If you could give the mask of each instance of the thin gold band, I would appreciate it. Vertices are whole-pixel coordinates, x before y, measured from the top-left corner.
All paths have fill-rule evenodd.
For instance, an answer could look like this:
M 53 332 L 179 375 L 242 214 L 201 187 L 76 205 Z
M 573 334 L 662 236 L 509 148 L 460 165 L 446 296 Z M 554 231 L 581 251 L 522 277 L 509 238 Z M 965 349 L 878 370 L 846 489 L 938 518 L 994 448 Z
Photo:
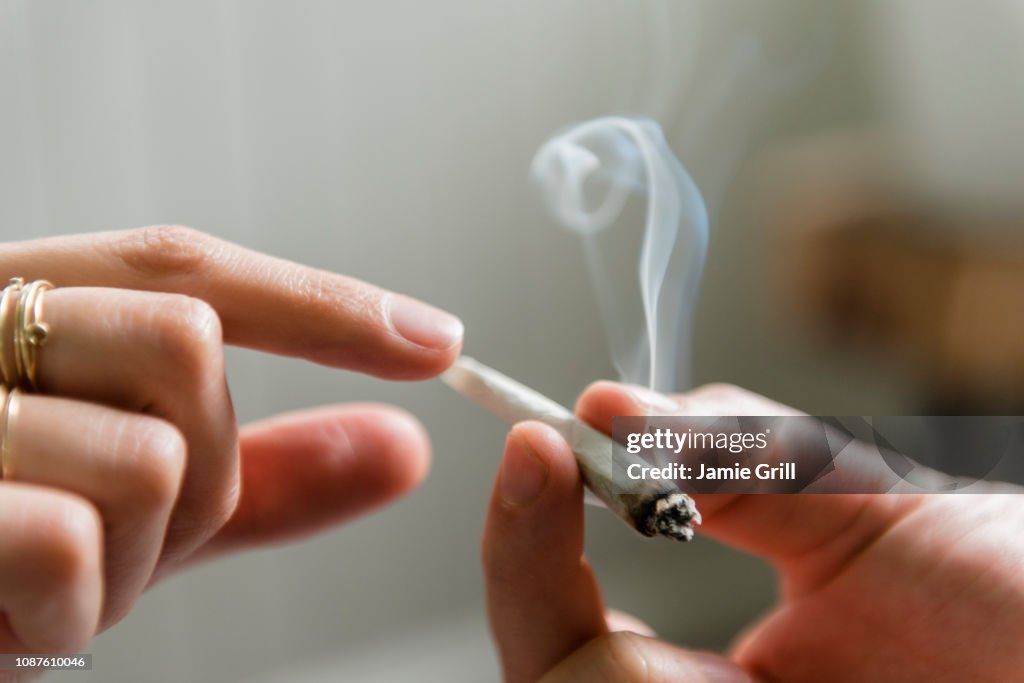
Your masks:
M 0 373 L 4 385 L 10 385 L 16 382 L 16 378 L 11 376 L 7 361 L 6 339 L 7 335 L 6 331 L 9 321 L 9 303 L 12 296 L 17 296 L 24 282 L 21 278 L 12 278 L 0 295 Z M 14 350 L 15 356 L 18 351 Z
M 12 415 L 17 415 L 16 395 L 19 390 L 15 387 L 10 389 L 4 389 L 4 394 L 2 414 L 2 426 L 0 426 L 0 480 L 9 479 L 9 426 L 12 419 Z

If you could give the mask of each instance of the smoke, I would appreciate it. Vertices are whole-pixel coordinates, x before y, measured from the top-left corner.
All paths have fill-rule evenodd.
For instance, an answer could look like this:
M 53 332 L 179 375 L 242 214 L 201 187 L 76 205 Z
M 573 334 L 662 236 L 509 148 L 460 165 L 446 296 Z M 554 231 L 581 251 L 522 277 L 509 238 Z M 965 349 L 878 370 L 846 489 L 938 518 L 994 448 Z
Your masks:
M 697 184 L 673 152 L 659 123 L 651 118 L 609 116 L 576 124 L 554 134 L 538 149 L 531 166 L 531 175 L 556 221 L 581 237 L 590 276 L 606 327 L 612 359 L 621 380 L 668 392 L 691 385 L 694 312 L 709 241 L 709 210 Z M 769 39 L 743 19 L 725 44 L 725 52 L 715 52 L 707 80 L 693 84 L 686 102 L 677 106 L 680 83 L 695 81 L 694 65 L 702 26 L 693 5 L 654 4 L 652 8 L 653 59 L 644 106 L 660 120 L 674 121 L 677 107 L 681 110 L 682 146 L 703 161 L 710 206 L 715 206 L 735 171 L 754 126 L 821 72 L 831 55 L 835 6 L 814 13 L 804 34 L 787 58 L 770 58 Z M 636 270 L 620 274 L 609 264 L 622 261 L 611 256 L 628 245 L 608 234 L 618 231 L 636 232 L 629 204 L 646 199 Z M 792 44 L 788 37 L 773 36 L 775 43 Z
M 674 389 L 678 359 L 690 359 L 693 310 L 707 249 L 708 219 L 704 201 L 694 181 L 669 148 L 659 125 L 652 120 L 609 116 L 576 125 L 550 138 L 535 155 L 530 172 L 539 186 L 550 211 L 563 226 L 577 232 L 584 242 L 589 270 L 607 327 L 613 361 L 623 380 L 645 383 L 657 390 Z M 599 236 L 618 221 L 633 193 L 646 194 L 647 202 L 638 268 L 643 325 L 632 325 L 628 308 L 615 283 L 598 242 Z

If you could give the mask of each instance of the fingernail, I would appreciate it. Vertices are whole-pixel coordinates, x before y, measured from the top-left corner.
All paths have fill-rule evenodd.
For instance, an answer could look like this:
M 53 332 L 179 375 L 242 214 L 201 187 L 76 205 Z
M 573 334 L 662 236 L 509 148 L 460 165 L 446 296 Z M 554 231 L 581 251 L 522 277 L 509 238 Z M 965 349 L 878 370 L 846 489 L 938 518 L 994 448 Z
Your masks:
M 400 335 L 413 344 L 430 349 L 441 350 L 450 348 L 462 340 L 464 329 L 463 324 L 458 318 L 436 308 L 411 298 L 396 294 L 392 294 L 389 299 L 388 316 L 393 329 Z
M 506 503 L 517 506 L 526 505 L 539 496 L 545 486 L 548 475 L 548 466 L 524 438 L 513 432 L 510 441 L 508 451 L 504 459 L 499 477 L 500 495 Z
M 629 386 L 629 392 L 634 400 L 646 409 L 649 414 L 653 413 L 674 414 L 678 411 L 679 407 L 678 403 L 664 395 L 640 386 Z

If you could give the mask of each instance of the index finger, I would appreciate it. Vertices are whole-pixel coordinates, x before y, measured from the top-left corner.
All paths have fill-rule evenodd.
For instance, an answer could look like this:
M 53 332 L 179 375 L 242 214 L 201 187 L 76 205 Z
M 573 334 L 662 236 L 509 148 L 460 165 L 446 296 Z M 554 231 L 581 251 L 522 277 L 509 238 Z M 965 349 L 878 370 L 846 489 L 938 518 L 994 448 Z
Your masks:
M 452 364 L 461 346 L 463 327 L 457 318 L 426 304 L 355 279 L 265 255 L 182 226 L 155 226 L 134 230 L 77 235 L 6 244 L 0 254 L 0 275 L 49 280 L 58 286 L 96 286 L 180 293 L 204 300 L 216 310 L 223 325 L 225 342 L 393 379 L 417 379 L 436 375 Z
M 914 497 L 877 495 L 868 493 L 801 494 L 696 494 L 694 498 L 703 516 L 702 531 L 712 537 L 771 561 L 787 575 L 787 589 L 798 592 L 813 587 L 833 574 L 916 504 Z M 576 405 L 576 415 L 598 430 L 611 434 L 613 417 L 627 415 L 799 415 L 795 410 L 739 388 L 726 385 L 710 385 L 672 397 L 661 396 L 640 388 L 608 382 L 597 382 L 584 391 Z

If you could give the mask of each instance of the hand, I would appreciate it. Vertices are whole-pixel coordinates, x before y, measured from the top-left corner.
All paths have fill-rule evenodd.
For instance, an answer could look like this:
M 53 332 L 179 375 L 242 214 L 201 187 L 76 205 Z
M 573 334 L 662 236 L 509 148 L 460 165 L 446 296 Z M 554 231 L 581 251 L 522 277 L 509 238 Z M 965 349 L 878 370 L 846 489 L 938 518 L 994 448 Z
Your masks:
M 182 227 L 156 227 L 133 231 L 67 237 L 0 245 L 0 273 L 52 280 L 58 287 L 45 294 L 44 318 L 51 330 L 38 355 L 38 393 L 13 395 L 5 446 L 6 477 L 0 484 L 0 652 L 53 653 L 80 650 L 94 634 L 121 619 L 153 580 L 195 559 L 252 544 L 290 538 L 357 515 L 412 488 L 426 475 L 430 447 L 423 428 L 411 415 L 389 406 L 369 404 L 332 406 L 282 415 L 241 429 L 237 427 L 224 375 L 223 342 L 395 379 L 420 379 L 442 372 L 458 354 L 463 329 L 457 319 L 418 302 L 351 279 L 267 257 Z M 11 368 L 12 316 L 5 321 L 4 350 Z
M 572 453 L 557 432 L 539 423 L 522 423 L 511 432 L 490 507 L 483 548 L 489 611 L 506 681 L 517 683 L 538 681 L 770 681 L 774 683 L 890 681 L 999 682 L 1018 680 L 1024 667 L 1024 538 L 1024 500 L 1018 487 L 1000 487 L 1015 494 L 935 495 L 706 495 L 696 497 L 704 518 L 703 533 L 771 561 L 780 576 L 781 594 L 778 606 L 759 622 L 748 627 L 728 658 L 688 651 L 638 633 L 646 629 L 626 626 L 628 633 L 605 615 L 598 586 L 583 556 L 582 488 Z M 620 385 L 599 382 L 584 393 L 577 406 L 578 417 L 610 434 L 612 416 L 658 414 L 715 415 L 781 415 L 794 411 L 734 387 L 712 386 L 666 399 Z

